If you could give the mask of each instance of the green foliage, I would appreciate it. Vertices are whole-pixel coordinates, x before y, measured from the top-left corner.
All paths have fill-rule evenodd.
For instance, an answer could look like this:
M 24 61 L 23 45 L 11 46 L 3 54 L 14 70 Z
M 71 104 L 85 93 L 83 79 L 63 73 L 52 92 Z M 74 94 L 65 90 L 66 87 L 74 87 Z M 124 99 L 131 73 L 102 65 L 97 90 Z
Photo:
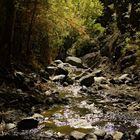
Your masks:
M 40 20 L 38 21 L 44 21 L 44 23 L 42 24 L 46 25 L 47 30 L 44 30 L 44 32 L 48 31 L 48 35 L 50 39 L 50 43 L 52 47 L 58 47 L 62 45 L 63 45 L 65 38 L 70 35 L 71 32 L 75 32 L 79 34 L 80 35 L 88 35 L 88 33 L 86 29 L 91 28 L 93 28 L 93 31 L 97 29 L 94 28 L 98 28 L 99 31 L 103 32 L 103 27 L 102 29 L 100 25 L 95 25 L 94 27 L 94 22 L 96 18 L 102 14 L 102 10 L 103 8 L 99 1 L 100 0 L 94 0 L 96 1 L 90 0 L 56 0 L 49 0 L 47 1 L 47 5 L 46 9 L 45 6 L 40 10 L 40 14 L 39 16 Z
M 102 14 L 103 7 L 99 1 L 99 0 L 71 0 L 48 0 L 46 1 L 42 1 L 38 10 L 38 13 L 36 21 L 36 32 L 38 35 L 38 37 L 36 37 L 36 44 L 35 46 L 43 47 L 44 49 L 44 45 L 47 47 L 57 50 L 59 50 L 59 48 L 63 47 L 66 42 L 66 38 L 69 38 L 75 40 L 74 38 L 78 39 L 76 44 L 79 44 L 79 40 L 84 40 L 82 39 L 89 38 L 90 40 L 91 33 L 96 32 L 102 33 L 104 31 L 104 27 L 103 29 L 100 24 L 95 24 L 95 22 L 96 18 Z M 44 40 L 45 39 L 47 40 L 43 42 L 47 44 L 45 44 L 42 44 L 42 40 Z M 71 47 L 73 46 L 68 46 Z M 57 51 L 56 54 L 57 56 Z
M 105 28 L 100 25 L 102 24 L 98 23 L 94 23 L 94 21 L 90 21 L 92 22 L 89 22 L 88 26 L 87 24 L 89 32 L 94 35 L 92 36 L 95 37 L 101 34 L 105 31 Z

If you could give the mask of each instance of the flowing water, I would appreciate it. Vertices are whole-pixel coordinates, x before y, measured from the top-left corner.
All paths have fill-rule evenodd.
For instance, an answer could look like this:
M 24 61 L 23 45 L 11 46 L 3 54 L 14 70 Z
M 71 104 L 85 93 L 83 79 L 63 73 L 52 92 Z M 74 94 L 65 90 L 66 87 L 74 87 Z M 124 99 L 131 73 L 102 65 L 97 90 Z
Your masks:
M 140 127 L 140 115 L 138 112 L 134 114 L 125 111 L 121 112 L 115 108 L 113 108 L 114 102 L 116 102 L 116 99 L 111 99 L 107 98 L 106 93 L 101 92 L 101 91 L 96 93 L 96 95 L 93 91 L 92 94 L 88 94 L 84 92 L 81 92 L 82 87 L 80 86 L 75 85 L 66 87 L 59 86 L 61 85 L 57 86 L 57 90 L 60 92 L 59 96 L 62 97 L 69 99 L 69 101 L 68 105 L 55 105 L 53 106 L 49 109 L 41 113 L 45 116 L 46 121 L 44 122 L 45 126 L 44 130 L 52 130 L 55 132 L 59 132 L 63 134 L 70 134 L 73 130 L 77 130 L 83 132 L 88 132 L 93 129 L 99 128 L 104 130 L 109 133 L 112 133 L 117 130 L 122 131 L 131 130 L 135 130 Z

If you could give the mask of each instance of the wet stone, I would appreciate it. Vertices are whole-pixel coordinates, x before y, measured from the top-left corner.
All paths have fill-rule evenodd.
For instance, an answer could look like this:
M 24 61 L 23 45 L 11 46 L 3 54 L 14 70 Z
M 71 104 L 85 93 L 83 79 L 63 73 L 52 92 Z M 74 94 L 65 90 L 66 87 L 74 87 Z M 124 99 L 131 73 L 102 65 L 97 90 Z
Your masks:
M 105 134 L 104 140 L 113 140 L 113 136 L 111 134 L 107 134 L 106 136 Z
M 16 127 L 17 126 L 13 123 L 9 123 L 5 125 L 5 130 L 7 130 L 7 131 L 12 129 Z
M 86 135 L 85 138 L 87 140 L 97 140 L 97 136 L 93 133 L 90 133 Z
M 103 130 L 98 129 L 94 131 L 94 133 L 97 137 L 102 138 L 106 135 L 106 132 Z
M 34 119 L 40 120 L 44 119 L 44 116 L 40 114 L 36 113 L 32 116 Z
M 64 75 L 58 75 L 56 76 L 55 76 L 51 79 L 55 82 L 60 82 L 64 81 L 64 80 L 66 76 Z
M 63 85 L 65 87 L 67 87 L 69 84 L 66 82 L 64 82 Z
M 78 131 L 75 131 L 71 132 L 70 136 L 70 140 L 82 140 L 85 136 L 86 134 Z
M 93 71 L 93 74 L 98 77 L 99 76 L 101 76 L 102 72 L 102 70 L 97 70 Z
M 45 71 L 49 73 L 49 75 L 53 75 L 55 72 L 57 68 L 58 67 L 53 66 L 49 66 L 44 70 L 47 70 Z
M 123 138 L 123 133 L 118 131 L 117 131 L 113 133 L 113 140 L 121 140 L 122 136 Z
M 55 60 L 54 63 L 57 64 L 61 64 L 64 63 L 60 60 Z
M 95 84 L 96 83 L 106 83 L 106 78 L 104 77 L 94 77 Z
M 140 128 L 136 130 L 135 133 L 136 135 L 140 135 Z
M 40 122 L 34 119 L 23 119 L 25 120 L 21 120 L 21 121 L 17 123 L 17 127 L 18 131 L 27 130 L 33 129 L 38 127 L 38 123 Z

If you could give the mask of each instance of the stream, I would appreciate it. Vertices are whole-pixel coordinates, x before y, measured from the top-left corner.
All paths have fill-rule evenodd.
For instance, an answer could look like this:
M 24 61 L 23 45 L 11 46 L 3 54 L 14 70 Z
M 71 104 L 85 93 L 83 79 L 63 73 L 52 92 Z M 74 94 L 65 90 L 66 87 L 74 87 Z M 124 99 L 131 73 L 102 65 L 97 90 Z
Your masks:
M 78 68 L 67 63 L 57 61 L 57 64 L 48 67 L 46 71 L 49 73 L 49 80 L 45 80 L 45 82 L 38 82 L 39 87 L 41 90 L 41 92 L 37 92 L 37 99 L 41 98 L 41 102 L 43 100 L 43 104 L 37 107 L 41 111 L 35 111 L 36 106 L 32 106 L 31 111 L 35 114 L 26 118 L 31 118 L 36 119 L 40 122 L 36 129 L 27 130 L 23 130 L 18 133 L 17 129 L 13 129 L 8 132 L 7 131 L 8 135 L 18 137 L 18 139 L 53 139 L 51 140 L 59 139 L 63 139 L 67 140 L 71 138 L 72 133 L 77 136 L 86 135 L 92 132 L 97 130 L 97 133 L 105 134 L 110 135 L 115 135 L 113 138 L 117 136 L 114 134 L 117 133 L 121 137 L 127 132 L 133 133 L 140 129 L 140 104 L 137 98 L 134 94 L 139 94 L 139 91 L 137 89 L 137 85 L 135 86 L 131 83 L 133 79 L 127 74 L 117 75 L 106 74 L 103 70 L 99 69 L 92 70 L 88 68 L 82 68 Z M 21 92 L 21 97 L 19 99 L 24 95 L 21 90 L 18 89 L 17 95 Z M 85 140 L 84 136 L 82 138 L 74 138 L 75 136 L 72 136 L 74 139 L 81 139 Z M 30 104 L 28 99 L 26 105 Z M 29 95 L 25 96 L 27 100 Z M 32 95 L 31 101 L 32 103 Z
M 42 112 L 42 114 L 47 120 L 45 124 L 45 130 L 49 130 L 51 129 L 56 132 L 59 132 L 63 134 L 70 134 L 72 131 L 77 130 L 81 132 L 87 132 L 93 129 L 102 129 L 109 133 L 112 133 L 119 130 L 120 131 L 125 132 L 126 130 L 131 131 L 133 131 L 139 128 L 140 128 L 140 115 L 137 111 L 137 113 L 130 113 L 126 111 L 124 112 L 120 112 L 120 110 L 115 108 L 117 100 L 113 99 L 107 97 L 107 93 L 102 93 L 104 92 L 100 91 L 95 94 L 94 92 L 89 94 L 88 94 L 83 91 L 85 87 L 77 86 L 75 85 L 69 86 L 65 88 L 60 85 L 58 85 L 59 96 L 69 99 L 70 104 L 66 105 L 59 105 L 51 107 L 49 110 Z M 123 109 L 123 107 L 121 108 L 119 109 Z

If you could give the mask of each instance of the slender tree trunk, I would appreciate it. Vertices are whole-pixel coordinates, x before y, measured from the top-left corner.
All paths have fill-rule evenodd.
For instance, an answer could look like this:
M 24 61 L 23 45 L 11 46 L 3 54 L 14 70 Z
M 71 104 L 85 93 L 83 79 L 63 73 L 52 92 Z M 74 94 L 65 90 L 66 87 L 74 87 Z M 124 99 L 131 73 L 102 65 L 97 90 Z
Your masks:
M 1 23 L 3 28 L 0 34 L 1 34 L 0 47 L 0 67 L 7 68 L 9 67 L 9 69 L 11 65 L 11 61 L 10 59 L 11 55 L 11 51 L 12 41 L 14 33 L 13 31 L 14 25 L 14 16 L 15 12 L 13 11 L 15 11 L 14 0 L 3 0 L 2 3 L 2 7 L 4 7 L 3 12 L 4 15 L 2 16 L 0 20 L 3 23 Z
M 29 59 L 32 52 L 30 51 L 32 51 L 31 44 L 31 39 L 32 31 L 35 19 L 36 12 L 38 0 L 35 0 L 34 2 L 34 6 L 32 14 L 31 19 L 29 26 L 27 38 L 27 49 L 26 54 L 28 58 L 29 56 Z

